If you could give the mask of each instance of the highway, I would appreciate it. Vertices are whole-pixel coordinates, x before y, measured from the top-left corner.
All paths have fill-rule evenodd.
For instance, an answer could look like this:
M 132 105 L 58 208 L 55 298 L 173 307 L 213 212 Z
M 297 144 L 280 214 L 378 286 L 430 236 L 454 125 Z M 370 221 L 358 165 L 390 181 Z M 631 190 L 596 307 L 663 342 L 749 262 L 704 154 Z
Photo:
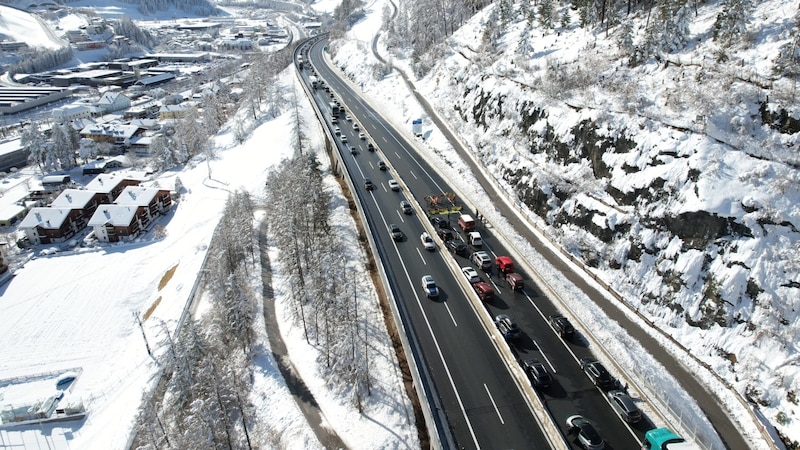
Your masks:
M 457 448 L 547 448 L 553 446 L 579 448 L 565 423 L 566 417 L 580 413 L 592 421 L 606 442 L 606 448 L 621 449 L 640 448 L 642 434 L 653 425 L 646 418 L 632 428 L 614 414 L 603 392 L 594 385 L 578 366 L 578 358 L 591 356 L 589 343 L 578 334 L 571 342 L 563 341 L 550 327 L 546 317 L 559 311 L 524 274 L 527 285 L 523 292 L 515 292 L 495 273 L 481 273 L 481 277 L 492 285 L 498 295 L 492 302 L 476 309 L 468 298 L 475 295 L 457 268 L 467 266 L 475 267 L 466 257 L 450 255 L 437 238 L 438 250 L 427 252 L 420 243 L 420 233 L 434 230 L 425 214 L 424 196 L 452 191 L 445 180 L 432 170 L 400 133 L 364 102 L 327 66 L 322 55 L 324 43 L 316 43 L 308 54 L 318 77 L 326 82 L 354 121 L 347 121 L 341 114 L 336 125 L 347 138 L 348 144 L 336 143 L 360 198 L 394 294 L 408 314 L 415 333 L 419 338 L 426 365 L 433 379 Z M 537 358 L 547 365 L 555 380 L 552 386 L 539 392 L 542 403 L 562 435 L 545 437 L 529 405 L 538 399 L 526 399 L 497 348 L 508 345 L 497 332 L 488 333 L 482 323 L 500 313 L 512 316 L 525 334 L 509 347 L 518 360 Z M 477 227 L 486 242 L 482 248 L 493 257 L 508 253 L 484 226 Z M 441 289 L 441 296 L 435 300 L 426 299 L 420 280 L 426 274 L 432 275 Z M 325 114 L 327 126 L 331 127 L 329 111 L 330 93 L 318 88 L 313 93 L 318 106 Z M 369 152 L 366 140 L 360 139 L 352 123 L 361 124 L 377 147 L 378 152 Z M 395 242 L 388 231 L 391 223 L 397 224 L 406 236 L 402 242 Z M 413 215 L 402 214 L 400 200 L 408 200 L 416 205 Z M 395 193 L 387 185 L 391 177 L 401 182 L 402 189 Z M 368 192 L 363 185 L 366 177 L 373 181 L 375 189 Z M 385 172 L 378 168 L 378 160 L 382 160 L 391 168 Z M 305 81 L 311 74 L 308 69 L 302 72 Z M 455 232 L 462 240 L 464 236 L 454 225 Z M 356 153 L 351 155 L 350 145 L 356 146 Z

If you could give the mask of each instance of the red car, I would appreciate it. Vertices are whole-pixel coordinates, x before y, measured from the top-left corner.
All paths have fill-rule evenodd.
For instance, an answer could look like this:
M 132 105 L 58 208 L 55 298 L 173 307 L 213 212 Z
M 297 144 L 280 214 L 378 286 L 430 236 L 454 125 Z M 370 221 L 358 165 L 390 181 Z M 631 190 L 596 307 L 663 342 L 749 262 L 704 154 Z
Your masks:
M 492 301 L 495 295 L 495 290 L 487 283 L 482 281 L 473 284 L 473 288 L 483 302 L 488 302 Z
M 513 261 L 510 257 L 506 256 L 498 256 L 495 261 L 496 264 L 500 272 L 504 274 L 514 272 L 515 267 Z

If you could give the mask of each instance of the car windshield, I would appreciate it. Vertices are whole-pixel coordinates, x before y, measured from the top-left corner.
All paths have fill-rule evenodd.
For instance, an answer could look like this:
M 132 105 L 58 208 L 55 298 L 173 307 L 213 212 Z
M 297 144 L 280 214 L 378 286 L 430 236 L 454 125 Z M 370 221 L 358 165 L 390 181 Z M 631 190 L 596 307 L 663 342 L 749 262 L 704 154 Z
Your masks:
M 583 420 L 575 424 L 579 427 L 581 433 L 592 445 L 596 445 L 601 444 L 602 440 L 599 434 L 595 429 L 588 421 Z

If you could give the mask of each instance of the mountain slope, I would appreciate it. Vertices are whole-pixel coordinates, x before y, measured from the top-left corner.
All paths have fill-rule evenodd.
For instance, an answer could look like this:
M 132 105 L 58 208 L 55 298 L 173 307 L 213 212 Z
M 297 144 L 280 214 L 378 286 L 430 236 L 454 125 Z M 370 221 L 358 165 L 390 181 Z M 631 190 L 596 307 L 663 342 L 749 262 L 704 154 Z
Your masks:
M 635 307 L 687 347 L 758 406 L 789 442 L 800 439 L 796 419 L 798 312 L 800 304 L 800 210 L 797 102 L 794 79 L 784 63 L 796 40 L 796 6 L 770 0 L 754 5 L 739 39 L 728 43 L 715 25 L 732 2 L 711 2 L 676 13 L 675 32 L 657 35 L 665 41 L 653 45 L 653 24 L 661 9 L 638 9 L 607 27 L 580 28 L 580 12 L 561 5 L 552 17 L 571 16 L 561 25 L 543 29 L 539 20 L 525 21 L 524 4 L 502 0 L 480 12 L 435 50 L 439 60 L 420 85 L 496 178 L 518 196 L 567 250 L 579 257 Z M 503 19 L 502 8 L 514 10 Z
M 67 44 L 60 39 L 36 16 L 20 10 L 6 6 L 0 4 L 0 39 L 11 41 L 24 42 L 31 47 L 42 47 L 50 49 L 57 49 Z

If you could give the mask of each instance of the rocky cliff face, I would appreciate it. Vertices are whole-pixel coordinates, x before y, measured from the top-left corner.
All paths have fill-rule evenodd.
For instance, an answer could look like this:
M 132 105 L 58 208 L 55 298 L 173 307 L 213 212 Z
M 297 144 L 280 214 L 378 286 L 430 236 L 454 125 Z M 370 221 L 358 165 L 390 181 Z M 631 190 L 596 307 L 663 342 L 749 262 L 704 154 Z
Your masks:
M 724 198 L 724 208 L 691 208 L 694 200 L 704 202 L 725 194 L 706 189 L 719 182 L 720 161 L 707 161 L 737 150 L 713 143 L 707 136 L 685 130 L 666 130 L 673 139 L 646 146 L 665 126 L 651 125 L 652 131 L 620 129 L 604 118 L 585 118 L 580 108 L 571 108 L 577 114 L 572 122 L 553 124 L 545 107 L 537 107 L 524 98 L 510 99 L 505 94 L 492 92 L 479 86 L 456 87 L 453 96 L 462 98 L 452 109 L 464 129 L 469 128 L 473 135 L 492 136 L 498 124 L 505 124 L 503 142 L 512 142 L 513 149 L 496 149 L 498 142 L 486 137 L 477 139 L 476 151 L 496 176 L 512 187 L 519 200 L 562 236 L 570 236 L 571 250 L 593 268 L 625 272 L 633 284 L 618 287 L 622 290 L 639 292 L 641 302 L 683 311 L 682 319 L 696 326 L 707 327 L 714 323 L 724 327 L 748 321 L 757 306 L 757 296 L 765 291 L 761 281 L 749 275 L 754 269 L 740 249 L 763 244 L 760 238 L 778 230 L 796 243 L 798 231 L 790 219 L 777 222 L 766 214 L 766 205 L 755 205 L 750 198 Z M 693 274 L 684 273 L 677 265 L 683 254 L 702 253 Z M 730 168 L 735 173 L 750 161 L 768 171 L 781 169 L 770 166 L 783 164 L 740 155 L 745 160 Z M 728 173 L 725 177 L 736 175 L 737 190 L 756 188 L 747 174 Z M 643 269 L 649 276 L 640 281 L 652 284 L 654 278 L 662 281 L 658 287 L 647 287 L 635 282 Z M 735 266 L 739 283 L 720 285 L 731 277 L 730 268 Z M 792 285 L 792 274 L 786 273 L 782 285 Z M 694 303 L 686 304 L 689 291 Z M 689 140 L 696 145 L 682 145 Z

